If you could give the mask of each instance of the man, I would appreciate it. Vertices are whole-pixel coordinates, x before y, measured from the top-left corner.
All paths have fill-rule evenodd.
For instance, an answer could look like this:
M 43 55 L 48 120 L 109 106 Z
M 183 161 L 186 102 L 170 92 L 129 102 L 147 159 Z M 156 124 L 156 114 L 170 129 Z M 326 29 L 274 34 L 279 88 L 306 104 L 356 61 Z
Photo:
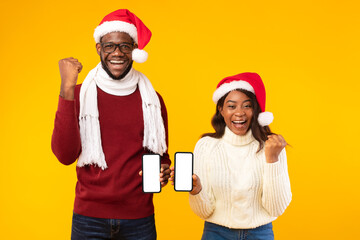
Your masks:
M 156 93 L 146 76 L 132 68 L 133 61 L 142 62 L 146 61 L 147 54 L 143 49 L 151 38 L 151 32 L 134 14 L 124 8 L 106 15 L 93 34 L 96 42 L 96 49 L 101 61 L 94 69 L 89 72 L 82 85 L 76 85 L 78 76 L 82 69 L 81 63 L 76 58 L 67 58 L 59 61 L 59 66 L 61 78 L 61 87 L 58 108 L 56 115 L 52 139 L 52 150 L 60 162 L 66 165 L 73 164 L 77 160 L 77 180 L 72 229 L 72 239 L 156 239 L 156 232 L 154 220 L 154 208 L 152 200 L 152 194 L 142 192 L 142 179 L 139 175 L 142 163 L 142 154 L 156 153 L 161 155 L 161 168 L 160 179 L 162 187 L 166 185 L 170 174 L 169 166 L 171 162 L 167 151 L 167 112 L 163 101 L 160 95 Z

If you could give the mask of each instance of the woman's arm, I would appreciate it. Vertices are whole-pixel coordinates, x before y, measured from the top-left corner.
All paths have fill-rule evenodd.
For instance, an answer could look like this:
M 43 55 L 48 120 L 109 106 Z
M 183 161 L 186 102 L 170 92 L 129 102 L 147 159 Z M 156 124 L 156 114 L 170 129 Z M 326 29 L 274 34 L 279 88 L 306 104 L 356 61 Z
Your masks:
M 214 140 L 208 137 L 206 137 L 199 140 L 195 147 L 194 154 L 194 172 L 197 177 L 197 184 L 201 184 L 201 190 L 192 192 L 193 194 L 190 193 L 189 196 L 190 207 L 200 218 L 205 219 L 211 216 L 215 208 L 215 200 L 210 183 L 209 174 L 209 153 L 213 147 L 213 142 Z
M 292 196 L 289 177 L 288 173 L 287 160 L 285 148 L 283 148 L 278 157 L 278 161 L 271 163 L 267 162 L 265 163 L 263 179 L 263 186 L 262 205 L 268 212 L 271 216 L 276 217 L 280 216 L 285 210 L 290 203 Z

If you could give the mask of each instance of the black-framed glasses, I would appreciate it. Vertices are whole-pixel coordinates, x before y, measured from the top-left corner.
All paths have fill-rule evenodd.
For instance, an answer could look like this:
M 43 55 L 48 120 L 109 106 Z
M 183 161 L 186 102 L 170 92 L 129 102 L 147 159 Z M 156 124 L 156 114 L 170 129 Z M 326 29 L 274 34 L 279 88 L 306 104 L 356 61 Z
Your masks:
M 118 47 L 121 52 L 125 54 L 127 54 L 131 53 L 134 47 L 134 44 L 124 43 L 116 44 L 111 42 L 107 42 L 105 43 L 101 43 L 101 46 L 104 52 L 107 53 L 111 53 L 115 51 L 117 47 Z

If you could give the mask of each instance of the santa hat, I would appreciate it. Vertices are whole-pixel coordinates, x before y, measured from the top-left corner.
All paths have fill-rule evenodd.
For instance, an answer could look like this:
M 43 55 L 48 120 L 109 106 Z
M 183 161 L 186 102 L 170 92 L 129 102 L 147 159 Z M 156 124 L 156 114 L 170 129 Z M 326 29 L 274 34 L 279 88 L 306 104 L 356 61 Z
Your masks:
M 151 32 L 138 17 L 127 9 L 119 9 L 105 16 L 98 26 L 96 28 L 94 34 L 94 38 L 96 43 L 100 43 L 100 39 L 105 35 L 112 32 L 124 32 L 129 34 L 130 36 L 138 46 L 138 48 L 133 50 L 132 55 L 132 59 L 138 63 L 142 63 L 146 61 L 149 54 L 145 51 L 143 49 L 147 44 L 150 40 L 151 36 Z
M 272 123 L 274 117 L 271 112 L 265 112 L 265 108 L 266 96 L 265 87 L 260 76 L 256 73 L 246 72 L 233 76 L 227 77 L 220 81 L 213 95 L 213 100 L 216 104 L 219 99 L 229 92 L 236 89 L 243 89 L 251 92 L 255 95 L 262 112 L 258 115 L 258 121 L 261 126 L 266 126 Z

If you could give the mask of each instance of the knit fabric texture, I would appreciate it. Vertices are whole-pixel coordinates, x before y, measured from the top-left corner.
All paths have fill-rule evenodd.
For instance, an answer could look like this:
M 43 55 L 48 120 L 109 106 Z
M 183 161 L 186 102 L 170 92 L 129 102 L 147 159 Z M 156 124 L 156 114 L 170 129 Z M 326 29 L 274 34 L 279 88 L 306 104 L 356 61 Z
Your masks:
M 134 93 L 126 96 L 116 96 L 107 93 L 98 88 L 97 93 L 102 146 L 108 167 L 105 171 L 95 165 L 88 165 L 84 167 L 76 167 L 77 179 L 75 194 L 74 212 L 85 216 L 112 219 L 137 219 L 147 217 L 154 213 L 154 208 L 152 200 L 153 194 L 144 193 L 142 189 L 142 177 L 138 175 L 142 167 L 142 155 L 152 153 L 147 149 L 143 147 L 144 126 L 141 92 L 137 88 Z M 72 102 L 59 97 L 59 103 L 55 119 L 54 129 L 52 137 L 52 150 L 60 162 L 66 165 L 73 164 L 79 156 L 81 149 L 81 144 L 78 118 L 80 109 L 79 99 L 80 85 L 75 87 L 75 98 Z M 165 105 L 162 98 L 158 93 L 167 140 L 167 114 Z M 167 152 L 161 158 L 161 163 L 172 165 Z
M 82 147 L 82 151 L 77 164 L 78 167 L 94 164 L 102 168 L 103 170 L 107 168 L 106 160 L 103 152 L 101 138 L 101 133 L 99 121 L 99 115 L 97 99 L 97 87 L 101 88 L 106 93 L 117 96 L 126 96 L 132 94 L 138 87 L 141 95 L 144 124 L 144 133 L 143 146 L 155 153 L 163 155 L 167 148 L 165 141 L 165 131 L 162 117 L 161 116 L 161 106 L 157 95 L 152 85 L 145 75 L 132 68 L 128 74 L 122 80 L 115 80 L 108 76 L 100 62 L 96 67 L 89 72 L 82 85 L 80 92 L 80 109 L 79 122 Z
M 193 211 L 201 218 L 209 222 L 236 229 L 245 229 L 254 228 L 271 222 L 283 213 L 291 201 L 292 196 L 289 177 L 287 167 L 287 159 L 285 149 L 280 153 L 278 162 L 274 163 L 266 163 L 264 148 L 258 153 L 256 153 L 259 145 L 253 136 L 250 129 L 245 136 L 236 135 L 226 127 L 224 136 L 220 139 L 208 137 L 201 138 L 197 143 L 194 152 L 194 173 L 198 175 L 202 185 L 202 191 L 198 194 L 189 196 L 190 205 Z

